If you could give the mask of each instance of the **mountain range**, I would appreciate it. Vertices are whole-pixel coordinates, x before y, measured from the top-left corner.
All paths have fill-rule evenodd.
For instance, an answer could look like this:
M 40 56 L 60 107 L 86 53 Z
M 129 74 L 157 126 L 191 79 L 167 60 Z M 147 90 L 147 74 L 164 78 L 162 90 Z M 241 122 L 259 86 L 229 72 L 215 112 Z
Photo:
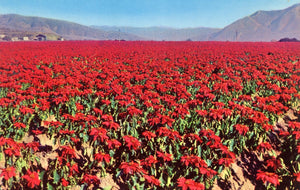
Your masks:
M 220 29 L 214 28 L 199 27 L 195 28 L 185 28 L 179 29 L 167 27 L 126 27 L 106 26 L 90 26 L 98 29 L 109 32 L 112 31 L 116 32 L 117 31 L 135 35 L 139 36 L 145 39 L 160 41 L 164 40 L 167 41 L 183 41 L 187 40 L 200 41 L 209 40 L 209 36 L 214 33 L 215 33 L 221 30 Z
M 300 39 L 300 3 L 283 10 L 269 11 L 258 11 L 251 15 L 243 18 L 225 27 L 220 31 L 211 35 L 209 40 L 224 41 L 222 40 L 237 41 L 263 41 L 278 40 L 285 37 L 294 38 Z
M 128 27 L 106 26 L 86 26 L 72 22 L 39 17 L 32 17 L 13 14 L 8 14 L 0 15 L 0 36 L 13 36 L 32 35 L 39 33 L 62 37 L 68 40 L 155 40 L 160 41 L 164 40 L 169 41 L 185 41 L 187 40 L 198 41 L 265 41 L 278 40 L 285 37 L 290 38 L 296 38 L 300 39 L 300 4 L 296 4 L 288 8 L 282 10 L 266 11 L 258 11 L 251 15 L 240 19 L 223 28 L 209 28 L 205 27 L 191 28 L 148 27 Z
M 137 40 L 144 40 L 138 36 L 132 35 L 125 33 L 121 33 L 112 31 L 108 32 L 100 30 L 87 26 L 71 22 L 53 19 L 48 18 L 34 17 L 25 16 L 14 14 L 7 14 L 3 15 L 0 15 L 0 32 L 5 29 L 20 33 L 25 32 L 37 32 L 45 34 L 55 34 L 60 36 L 68 40 L 112 40 L 116 39 Z

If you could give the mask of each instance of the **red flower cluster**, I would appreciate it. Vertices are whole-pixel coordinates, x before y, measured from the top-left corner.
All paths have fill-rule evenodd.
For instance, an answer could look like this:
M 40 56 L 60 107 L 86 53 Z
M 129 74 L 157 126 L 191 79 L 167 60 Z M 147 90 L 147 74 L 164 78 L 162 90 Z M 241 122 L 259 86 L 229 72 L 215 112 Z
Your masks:
M 173 189 L 178 186 L 184 189 L 198 189 L 211 188 L 212 180 L 218 177 L 217 172 L 229 167 L 242 152 L 256 150 L 263 160 L 263 166 L 256 176 L 258 181 L 280 188 L 286 184 L 295 185 L 299 180 L 298 164 L 299 159 L 295 153 L 300 153 L 300 125 L 295 117 L 299 116 L 299 108 L 295 107 L 300 98 L 299 93 L 300 78 L 299 73 L 300 66 L 299 61 L 300 45 L 296 43 L 260 43 L 198 42 L 122 42 L 100 41 L 73 41 L 75 42 L 11 43 L 1 43 L 0 50 L 0 150 L 3 154 L 0 159 L 6 166 L 1 172 L 5 188 L 13 188 L 19 183 L 28 188 L 70 188 L 78 184 L 98 188 L 102 176 L 106 173 L 110 173 L 130 188 L 154 188 Z M 290 122 L 276 126 L 279 116 Z M 290 182 L 279 184 L 281 178 Z M 46 180 L 41 183 L 39 175 Z M 268 156 L 271 152 L 279 155 Z M 290 112 L 288 119 L 284 114 Z M 282 146 L 275 143 L 282 142 Z

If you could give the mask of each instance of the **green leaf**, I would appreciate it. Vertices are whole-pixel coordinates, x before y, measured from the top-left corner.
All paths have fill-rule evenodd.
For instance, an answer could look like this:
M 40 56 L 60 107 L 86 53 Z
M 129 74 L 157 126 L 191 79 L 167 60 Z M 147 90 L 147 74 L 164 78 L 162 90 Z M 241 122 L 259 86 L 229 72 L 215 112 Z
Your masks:
M 44 176 L 44 174 L 47 172 L 44 170 L 39 173 L 39 178 L 42 180 Z
M 86 184 L 82 184 L 80 188 L 80 190 L 84 190 L 86 188 Z
M 231 139 L 229 145 L 229 150 L 232 151 L 233 151 L 234 143 L 235 143 L 235 139 Z
M 104 186 L 103 190 L 111 190 L 112 188 L 112 186 L 110 185 L 105 187 Z
M 171 181 L 171 177 L 169 176 L 168 175 L 167 182 L 166 186 L 169 187 L 173 185 L 173 183 Z
M 202 150 L 201 146 L 198 146 L 198 155 L 197 156 L 201 157 L 202 155 Z
M 50 190 L 55 190 L 55 188 L 51 185 L 48 183 L 47 184 L 47 189 Z
M 29 167 L 26 161 L 22 159 L 21 159 L 17 161 L 16 162 L 16 166 L 19 171 L 22 171 L 22 167 L 23 168 L 27 169 Z
M 88 134 L 84 134 L 83 137 L 84 142 L 88 142 L 89 138 L 89 135 Z
M 54 170 L 53 175 L 54 180 L 54 184 L 58 184 L 58 183 L 60 180 L 60 176 L 57 171 L 58 170 Z
M 163 178 L 163 174 L 162 172 L 159 178 L 160 182 L 161 180 L 162 187 L 166 186 L 163 184 L 165 184 L 165 180 Z
M 121 175 L 122 171 L 121 170 L 116 173 L 116 178 L 117 178 Z
M 212 163 L 212 160 L 208 159 L 206 161 L 208 167 L 210 167 Z

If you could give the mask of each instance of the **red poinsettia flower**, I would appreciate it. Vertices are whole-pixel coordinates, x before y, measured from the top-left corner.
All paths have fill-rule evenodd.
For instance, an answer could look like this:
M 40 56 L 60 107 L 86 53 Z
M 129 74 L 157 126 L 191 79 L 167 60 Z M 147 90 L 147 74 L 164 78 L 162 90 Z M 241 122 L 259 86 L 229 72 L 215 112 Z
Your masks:
M 235 129 L 240 133 L 238 134 L 244 135 L 248 132 L 249 128 L 250 127 L 243 125 L 239 124 L 235 124 L 237 125 L 234 125 Z
M 109 149 L 118 148 L 122 145 L 121 144 L 118 140 L 114 139 L 110 139 L 106 141 L 108 145 L 108 147 Z
M 62 185 L 65 187 L 66 187 L 70 184 L 69 183 L 66 179 L 62 178 L 61 181 Z
M 161 158 L 165 161 L 172 161 L 173 159 L 173 155 L 168 153 L 164 153 L 159 151 L 155 151 L 157 152 L 157 157 Z
M 73 176 L 73 174 L 78 173 L 79 173 L 79 169 L 77 164 L 76 163 L 72 165 L 69 163 L 65 164 L 69 167 L 70 171 L 69 176 Z
M 161 183 L 159 179 L 157 179 L 153 176 L 150 176 L 145 174 L 144 176 L 143 174 L 143 176 L 149 184 L 154 184 L 152 185 L 160 186 Z
M 14 127 L 18 128 L 18 129 L 22 128 L 26 128 L 26 125 L 24 123 L 16 122 L 15 124 L 14 122 Z
M 101 142 L 105 142 L 104 141 L 109 139 L 107 135 L 107 130 L 103 128 L 92 128 L 90 132 L 90 135 L 93 136 L 93 140 L 95 141 L 96 139 L 100 139 Z
M 189 190 L 187 189 L 194 190 L 204 190 L 205 188 L 204 184 L 195 182 L 195 181 L 191 179 L 187 179 L 183 177 L 182 177 L 178 179 L 177 182 L 178 186 L 182 188 L 182 190 Z
M 22 178 L 24 178 L 27 182 L 27 187 L 32 188 L 36 187 L 34 186 L 39 186 L 40 182 L 39 175 L 37 172 L 33 172 L 28 169 L 26 175 L 22 176 Z
M 257 181 L 258 180 L 262 180 L 264 183 L 268 182 L 276 186 L 279 185 L 280 181 L 279 183 L 279 178 L 277 174 L 268 172 L 263 172 L 265 171 L 258 170 L 258 172 L 256 176 Z
M 15 169 L 15 168 L 11 166 L 12 167 L 8 167 L 4 169 L 2 169 L 2 173 L 0 175 L 1 178 L 3 176 L 5 180 L 8 180 L 13 177 L 16 176 Z
M 125 140 L 127 146 L 130 150 L 132 149 L 136 150 L 141 146 L 141 142 L 136 138 L 132 136 L 128 135 L 124 136 L 123 135 L 123 139 Z
M 132 161 L 131 162 L 127 163 L 129 162 L 122 162 L 119 168 L 123 170 L 122 171 L 125 173 L 123 174 L 127 174 L 142 173 L 147 174 L 147 171 L 146 171 L 141 167 L 139 163 Z
M 257 148 L 258 150 L 262 151 L 267 150 L 271 150 L 272 148 L 271 144 L 270 144 L 267 142 L 263 142 L 259 144 Z
M 100 180 L 97 176 L 93 175 L 92 175 L 85 173 L 83 177 L 82 178 L 81 184 L 82 183 L 87 183 L 89 185 L 93 184 L 97 185 L 100 184 Z
M 296 181 L 300 182 L 300 172 L 296 173 L 294 173 L 295 178 L 296 176 Z
M 109 154 L 106 154 L 101 152 L 99 153 L 94 154 L 95 161 L 96 160 L 99 162 L 103 162 L 103 160 L 107 163 L 109 163 L 111 158 Z
M 269 167 L 274 168 L 272 169 L 276 170 L 281 167 L 282 167 L 280 160 L 277 160 L 273 155 L 272 157 L 266 160 L 266 166 Z
M 156 134 L 151 132 L 152 131 L 144 131 L 142 134 L 146 139 L 150 141 L 152 138 L 156 137 Z
M 150 156 L 141 161 L 141 165 L 151 167 L 152 165 L 157 163 L 158 161 L 154 156 L 150 155 Z

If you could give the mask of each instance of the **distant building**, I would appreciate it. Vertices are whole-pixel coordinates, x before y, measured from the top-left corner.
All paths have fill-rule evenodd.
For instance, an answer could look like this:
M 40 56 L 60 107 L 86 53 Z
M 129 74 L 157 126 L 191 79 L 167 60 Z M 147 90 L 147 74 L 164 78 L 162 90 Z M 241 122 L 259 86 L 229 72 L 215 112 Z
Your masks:
M 6 37 L 2 38 L 2 40 L 6 41 L 10 41 L 12 39 L 8 36 L 4 36 Z
M 58 40 L 59 41 L 64 41 L 64 38 L 63 37 L 59 37 Z
M 294 38 L 283 38 L 278 41 L 280 42 L 300 42 L 298 39 Z
M 22 37 L 21 40 L 25 41 L 29 41 L 29 37 L 25 36 L 26 37 Z
M 19 38 L 17 37 L 13 37 L 12 36 L 11 41 L 19 41 Z
M 0 34 L 0 39 L 2 39 L 7 35 Z
M 46 41 L 47 39 L 48 38 L 44 35 L 40 34 L 36 36 L 36 40 L 41 41 Z

